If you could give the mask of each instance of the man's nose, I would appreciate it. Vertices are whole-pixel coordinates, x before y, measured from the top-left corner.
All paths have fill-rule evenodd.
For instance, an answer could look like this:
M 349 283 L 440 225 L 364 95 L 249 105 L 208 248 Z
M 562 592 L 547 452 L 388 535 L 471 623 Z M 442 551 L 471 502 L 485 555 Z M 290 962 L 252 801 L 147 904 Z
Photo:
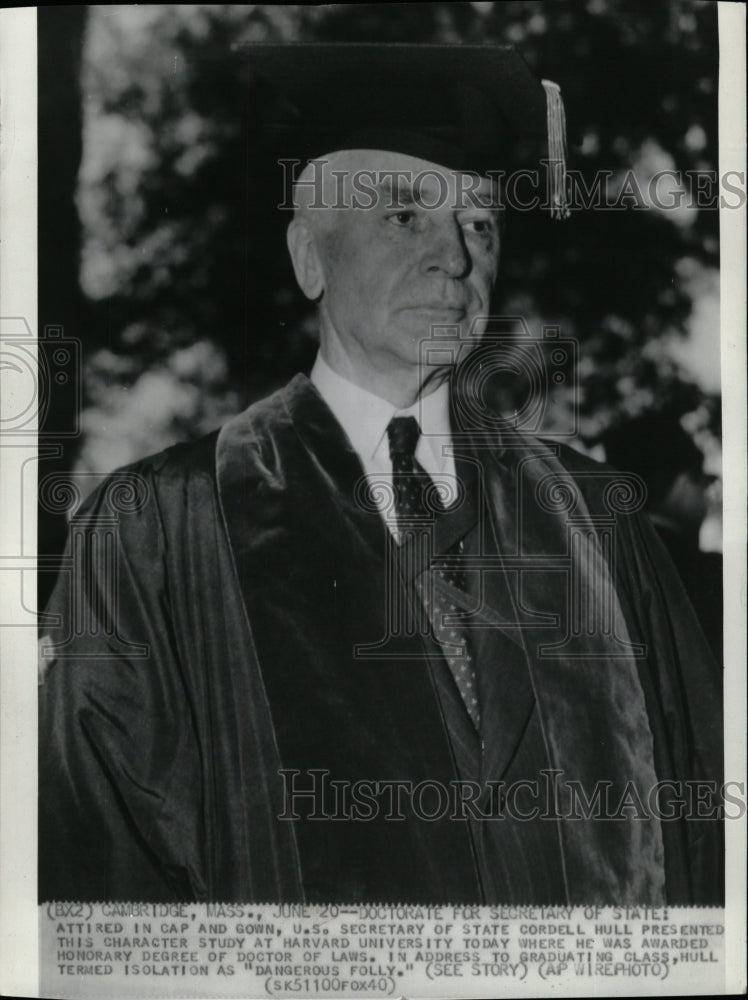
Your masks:
M 472 262 L 465 243 L 462 228 L 455 219 L 435 221 L 429 233 L 429 242 L 425 250 L 422 263 L 425 272 L 430 273 L 440 272 L 451 278 L 465 277 L 471 270 Z

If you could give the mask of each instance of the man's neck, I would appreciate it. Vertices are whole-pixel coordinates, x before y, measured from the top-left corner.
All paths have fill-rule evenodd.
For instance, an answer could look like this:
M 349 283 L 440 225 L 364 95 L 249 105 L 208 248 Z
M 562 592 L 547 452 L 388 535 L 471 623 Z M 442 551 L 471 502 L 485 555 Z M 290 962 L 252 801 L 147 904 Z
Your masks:
M 404 369 L 395 369 L 384 372 L 368 366 L 364 368 L 353 361 L 348 354 L 323 341 L 320 347 L 320 354 L 329 367 L 338 375 L 350 382 L 388 402 L 398 410 L 410 408 L 419 398 L 424 398 L 440 387 L 448 376 L 448 371 L 432 371 L 424 378 L 421 372 Z

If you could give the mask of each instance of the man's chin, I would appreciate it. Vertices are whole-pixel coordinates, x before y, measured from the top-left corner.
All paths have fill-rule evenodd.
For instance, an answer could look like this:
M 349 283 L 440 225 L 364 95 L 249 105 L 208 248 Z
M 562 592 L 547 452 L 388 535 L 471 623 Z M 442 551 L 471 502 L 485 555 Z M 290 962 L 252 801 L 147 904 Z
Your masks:
M 479 342 L 483 327 L 478 328 L 476 319 L 460 311 L 440 310 L 410 310 L 398 317 L 398 327 L 402 332 L 403 338 L 415 346 L 418 351 L 431 351 L 433 345 L 435 349 L 471 342 Z
M 450 308 L 435 306 L 420 306 L 403 309 L 398 317 L 399 324 L 416 334 L 420 340 L 431 339 L 435 336 L 444 337 L 444 328 L 459 329 L 461 336 L 466 336 L 472 323 L 472 319 L 463 308 Z

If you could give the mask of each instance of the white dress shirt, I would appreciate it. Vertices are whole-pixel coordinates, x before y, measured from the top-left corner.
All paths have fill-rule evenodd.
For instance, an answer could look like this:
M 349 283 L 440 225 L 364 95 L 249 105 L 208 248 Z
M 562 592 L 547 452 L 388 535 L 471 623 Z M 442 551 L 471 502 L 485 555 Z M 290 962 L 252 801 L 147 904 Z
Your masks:
M 388 401 L 352 383 L 334 371 L 318 352 L 310 379 L 343 428 L 360 459 L 365 472 L 372 482 L 384 480 L 391 484 L 392 474 L 387 427 L 393 417 L 415 416 L 422 431 L 415 452 L 416 459 L 437 485 L 444 484 L 443 496 L 454 496 L 455 464 L 451 449 L 451 431 L 449 415 L 449 386 L 447 381 L 406 409 L 399 409 Z M 373 491 L 379 507 L 390 530 L 396 535 L 396 522 L 384 491 Z

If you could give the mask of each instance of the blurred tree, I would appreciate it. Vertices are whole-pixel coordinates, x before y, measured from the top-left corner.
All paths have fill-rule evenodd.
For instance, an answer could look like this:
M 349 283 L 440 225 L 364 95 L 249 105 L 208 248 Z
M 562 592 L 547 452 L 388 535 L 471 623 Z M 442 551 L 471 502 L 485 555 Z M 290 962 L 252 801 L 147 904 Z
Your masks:
M 598 171 L 608 171 L 605 189 L 613 197 L 633 181 L 646 202 L 649 179 L 659 171 L 715 171 L 717 159 L 718 42 L 715 3 L 682 0 L 654 4 L 645 0 L 520 0 L 501 3 L 348 4 L 317 6 L 159 5 L 91 8 L 83 71 L 84 153 L 77 199 L 84 232 L 80 278 L 96 319 L 87 327 L 89 412 L 80 464 L 102 472 L 127 454 L 123 427 L 133 456 L 179 438 L 198 435 L 311 363 L 315 349 L 313 317 L 285 262 L 282 223 L 265 191 L 252 182 L 246 128 L 256 110 L 247 104 L 247 63 L 241 44 L 252 39 L 515 43 L 538 74 L 561 82 L 574 145 L 571 165 L 591 190 Z M 589 446 L 621 412 L 632 414 L 657 406 L 684 414 L 718 393 L 718 211 L 684 204 L 670 211 L 639 204 L 636 195 L 621 199 L 620 210 L 576 210 L 566 224 L 551 221 L 545 211 L 515 212 L 509 221 L 495 310 L 525 316 L 538 336 L 543 322 L 559 323 L 563 334 L 580 342 L 581 446 Z M 143 406 L 142 379 L 158 376 L 163 405 L 155 412 Z M 548 412 L 549 428 L 568 421 L 572 395 L 567 391 Z M 503 402 L 512 406 L 512 385 L 507 386 Z
M 38 322 L 41 339 L 47 332 L 56 337 L 80 337 L 87 324 L 87 304 L 78 280 L 78 254 L 81 236 L 81 227 L 74 200 L 81 157 L 82 111 L 78 84 L 86 20 L 86 7 L 64 7 L 40 7 L 37 13 L 38 42 L 38 158 L 41 165 L 38 175 Z M 60 453 L 46 454 L 40 468 L 42 476 L 63 472 L 70 467 L 70 456 L 64 453 L 62 445 L 74 430 L 78 418 L 76 394 L 68 390 L 75 380 L 74 375 L 65 391 L 45 393 L 39 428 L 46 442 Z M 62 548 L 67 531 L 64 517 L 56 516 L 41 505 L 38 511 L 38 550 L 41 555 L 52 555 Z M 70 376 L 69 365 L 54 363 L 59 353 L 42 349 L 39 356 L 49 363 L 49 385 L 55 386 L 55 379 Z M 40 588 L 43 604 L 53 574 L 40 574 Z

